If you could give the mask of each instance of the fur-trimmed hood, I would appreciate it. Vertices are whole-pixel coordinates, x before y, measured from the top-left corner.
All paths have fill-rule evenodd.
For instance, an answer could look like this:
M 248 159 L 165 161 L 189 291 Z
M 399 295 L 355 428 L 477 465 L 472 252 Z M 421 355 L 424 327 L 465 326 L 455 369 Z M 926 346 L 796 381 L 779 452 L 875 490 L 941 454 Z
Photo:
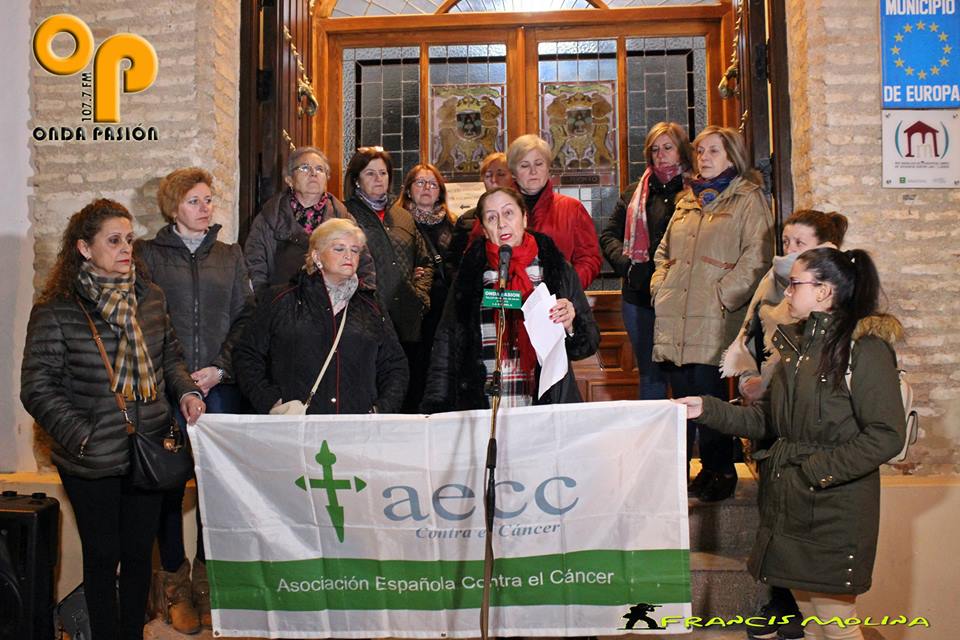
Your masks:
M 874 336 L 882 339 L 892 346 L 897 342 L 903 339 L 904 333 L 903 327 L 899 320 L 893 315 L 884 313 L 877 313 L 860 320 L 854 330 L 851 339 L 855 341 L 864 336 Z

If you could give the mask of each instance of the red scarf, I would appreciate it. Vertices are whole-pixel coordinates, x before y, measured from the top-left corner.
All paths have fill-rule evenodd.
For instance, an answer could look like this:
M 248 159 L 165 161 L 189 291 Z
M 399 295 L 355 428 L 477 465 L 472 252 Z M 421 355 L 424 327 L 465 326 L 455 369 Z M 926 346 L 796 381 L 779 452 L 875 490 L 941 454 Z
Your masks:
M 538 252 L 536 241 L 531 234 L 525 233 L 521 244 L 513 248 L 510 261 L 506 289 L 520 290 L 522 299 L 526 300 L 534 289 L 526 270 L 536 257 Z M 516 347 L 519 354 L 520 365 L 524 370 L 532 371 L 537 363 L 536 353 L 530 341 L 523 323 L 522 311 L 518 310 L 507 310 L 507 317 L 505 325 L 504 345 L 508 350 L 512 347 Z M 488 267 L 496 272 L 499 265 L 499 246 L 486 240 L 485 247 Z

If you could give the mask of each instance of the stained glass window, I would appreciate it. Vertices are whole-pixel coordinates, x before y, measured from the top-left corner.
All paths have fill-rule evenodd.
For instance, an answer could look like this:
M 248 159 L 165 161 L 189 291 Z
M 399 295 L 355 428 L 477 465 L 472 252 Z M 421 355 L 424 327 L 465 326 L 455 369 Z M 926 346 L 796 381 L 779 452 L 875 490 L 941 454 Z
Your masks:
M 398 189 L 406 172 L 419 162 L 420 132 L 420 71 L 418 47 L 392 47 L 347 49 L 343 51 L 344 169 L 358 146 L 381 146 L 392 154 L 394 168 L 392 182 L 394 190 Z
M 682 37 L 678 38 L 631 38 L 626 40 L 627 74 L 628 174 L 630 182 L 639 179 L 645 168 L 643 147 L 649 127 L 661 121 L 674 121 L 686 127 L 691 138 L 707 124 L 706 55 L 706 45 L 704 37 Z
M 489 153 L 505 150 L 507 137 L 506 126 L 506 44 L 475 44 L 470 45 L 430 46 L 429 51 L 430 101 L 430 161 L 440 169 L 446 179 L 452 181 L 477 181 L 480 161 Z

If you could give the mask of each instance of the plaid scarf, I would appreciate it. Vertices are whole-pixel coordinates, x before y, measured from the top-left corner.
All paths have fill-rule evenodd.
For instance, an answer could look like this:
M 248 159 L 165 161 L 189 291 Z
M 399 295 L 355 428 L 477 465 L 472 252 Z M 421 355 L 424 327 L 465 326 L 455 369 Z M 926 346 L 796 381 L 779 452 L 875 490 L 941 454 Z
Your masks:
M 290 204 L 296 220 L 304 229 L 308 235 L 318 226 L 323 222 L 323 216 L 329 196 L 329 194 L 325 192 L 317 203 L 308 207 L 300 202 L 291 188 L 289 196 Z
M 536 366 L 524 366 L 521 359 L 519 346 L 516 341 L 508 341 L 505 336 L 503 356 L 501 362 L 501 408 L 532 405 L 537 388 L 536 375 Z M 481 332 L 483 361 L 486 369 L 486 383 L 491 382 L 496 362 L 496 309 L 481 308 Z M 532 261 L 525 269 L 525 274 L 534 288 L 543 280 L 542 269 L 538 258 L 534 257 Z M 484 270 L 483 279 L 484 287 L 496 287 L 498 274 L 495 269 Z M 522 328 L 522 311 L 509 309 L 506 312 L 508 326 L 513 319 L 518 321 Z
M 90 299 L 96 301 L 98 311 L 119 339 L 114 368 L 114 378 L 111 382 L 111 390 L 119 392 L 128 400 L 154 401 L 157 397 L 157 385 L 152 361 L 146 348 L 146 343 L 136 317 L 137 301 L 135 290 L 136 275 L 134 265 L 127 276 L 116 278 L 100 276 L 93 272 L 90 262 L 86 261 L 82 265 L 78 277 L 80 288 Z

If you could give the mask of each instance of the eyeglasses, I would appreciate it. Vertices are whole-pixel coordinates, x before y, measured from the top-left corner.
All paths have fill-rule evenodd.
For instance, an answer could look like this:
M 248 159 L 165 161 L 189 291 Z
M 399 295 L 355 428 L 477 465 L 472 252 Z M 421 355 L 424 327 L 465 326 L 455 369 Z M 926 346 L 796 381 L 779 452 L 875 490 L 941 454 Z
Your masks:
M 434 181 L 429 181 L 422 179 L 416 179 L 413 184 L 422 189 L 432 190 L 439 189 L 439 184 Z
M 327 169 L 322 165 L 315 165 L 303 164 L 295 167 L 295 171 L 301 174 L 305 175 L 310 174 L 314 174 L 318 175 L 327 173 Z
M 791 279 L 788 284 L 786 288 L 787 291 L 793 291 L 797 286 L 804 285 L 821 285 L 824 283 L 817 281 L 799 281 Z

